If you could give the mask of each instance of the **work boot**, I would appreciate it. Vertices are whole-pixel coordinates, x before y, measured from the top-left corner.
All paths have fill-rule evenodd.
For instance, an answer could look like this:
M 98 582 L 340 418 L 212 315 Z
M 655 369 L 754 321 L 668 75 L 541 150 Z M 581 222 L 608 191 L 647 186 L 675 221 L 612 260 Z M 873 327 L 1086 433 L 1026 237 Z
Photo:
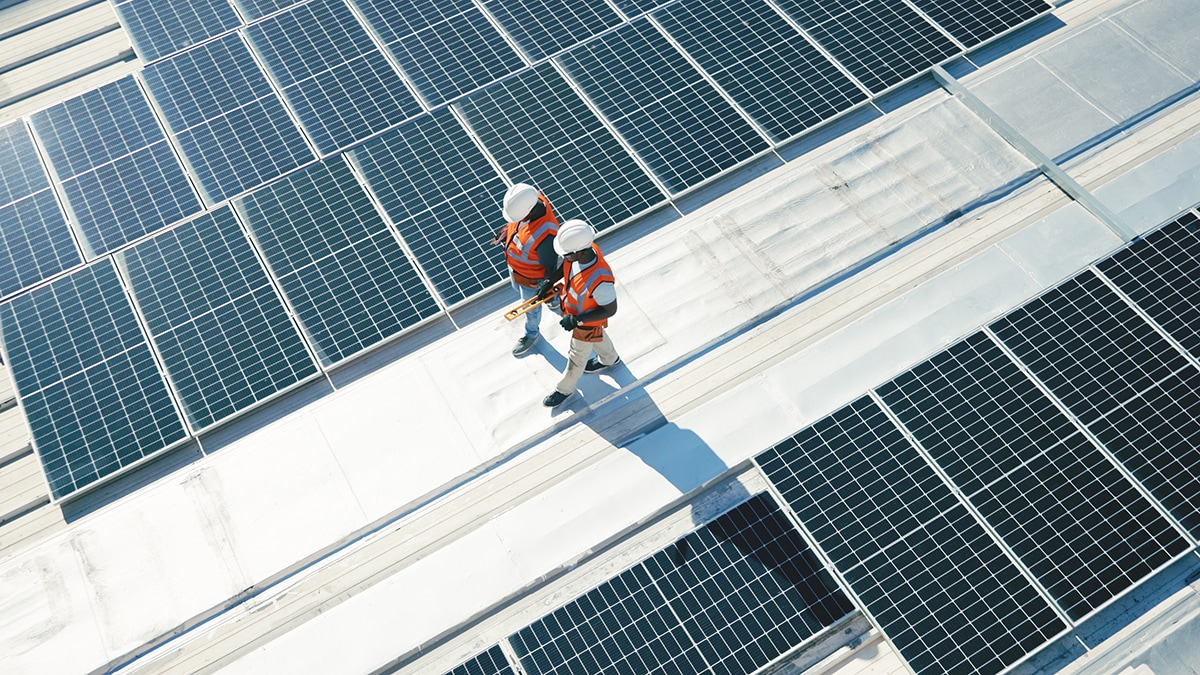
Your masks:
M 604 371 L 621 363 L 619 356 L 612 364 L 605 365 L 601 363 L 597 357 L 591 357 L 585 365 L 584 370 L 585 373 L 593 374 Z
M 543 403 L 544 406 L 550 408 L 556 408 L 569 398 L 571 394 L 567 393 L 565 394 L 555 390 L 544 398 Z
M 512 350 L 513 357 L 520 357 L 531 351 L 536 344 L 540 336 L 537 335 L 533 336 L 524 336 L 519 339 Z

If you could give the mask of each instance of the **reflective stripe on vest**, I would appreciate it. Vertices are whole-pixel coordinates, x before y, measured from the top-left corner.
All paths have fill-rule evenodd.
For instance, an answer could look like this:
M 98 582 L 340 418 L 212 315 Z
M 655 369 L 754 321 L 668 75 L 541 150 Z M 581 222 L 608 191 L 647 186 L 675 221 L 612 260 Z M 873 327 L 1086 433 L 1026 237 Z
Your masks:
M 595 262 L 580 274 L 571 274 L 572 263 L 564 263 L 564 276 L 569 276 L 569 282 L 565 284 L 562 294 L 561 305 L 564 312 L 576 316 L 600 307 L 592 297 L 593 292 L 602 282 L 616 283 L 610 268 L 595 244 L 591 247 L 597 256 Z M 580 324 L 586 326 L 607 325 L 607 319 Z
M 546 270 L 538 261 L 537 250 L 547 236 L 556 234 L 558 227 L 553 211 L 544 196 L 539 195 L 539 199 L 546 208 L 546 215 L 537 221 L 508 224 L 507 244 L 505 248 L 506 262 L 511 269 L 518 274 L 531 279 L 543 279 L 546 275 Z

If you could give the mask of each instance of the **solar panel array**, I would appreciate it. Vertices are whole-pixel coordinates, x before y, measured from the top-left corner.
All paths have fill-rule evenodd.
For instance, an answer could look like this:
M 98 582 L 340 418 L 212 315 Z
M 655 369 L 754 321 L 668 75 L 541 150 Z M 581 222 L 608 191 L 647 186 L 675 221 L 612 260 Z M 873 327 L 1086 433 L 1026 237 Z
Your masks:
M 530 181 L 549 195 L 560 218 L 584 217 L 601 230 L 629 221 L 819 125 L 964 49 L 1052 9 L 1042 0 L 959 0 L 917 12 L 908 5 L 861 0 L 790 5 L 782 0 L 567 1 L 415 0 L 111 0 L 146 67 L 137 73 L 37 113 L 0 134 L 0 174 L 10 195 L 0 194 L 0 299 L 106 259 L 121 264 L 121 283 L 145 324 L 146 284 L 135 293 L 127 259 L 169 244 L 163 229 L 217 227 L 224 235 L 170 244 L 198 269 L 213 265 L 217 239 L 231 260 L 262 259 L 268 283 L 220 308 L 184 303 L 161 328 L 141 327 L 191 434 L 201 431 L 302 381 L 311 373 L 301 351 L 314 354 L 319 368 L 329 368 L 503 282 L 503 254 L 488 242 L 499 226 L 498 203 L 508 184 Z M 169 273 L 189 267 L 159 250 L 158 268 Z M 203 356 L 181 353 L 200 341 L 216 344 Z M 264 328 L 249 344 L 235 338 L 253 325 Z M 249 235 L 250 250 L 234 247 L 234 229 Z M 298 326 L 305 350 L 296 346 L 287 323 Z M 963 29 L 974 37 L 955 43 L 947 36 Z M 235 323 L 218 336 L 210 321 Z M 936 15 L 954 24 L 940 28 L 927 17 Z M 268 285 L 290 318 L 283 322 Z
M 761 669 L 849 613 L 853 608 L 772 498 L 760 493 L 696 531 L 510 636 L 507 641 L 526 675 L 623 673 L 748 674 Z M 497 646 L 453 670 L 449 675 L 470 674 L 488 675 L 513 672 Z
M 1200 218 L 1189 212 L 758 456 L 757 462 L 785 500 L 820 553 L 916 672 L 1001 672 L 1089 616 L 1196 546 L 1200 523 L 1200 363 L 1186 345 L 1195 344 L 1194 311 L 1200 304 Z

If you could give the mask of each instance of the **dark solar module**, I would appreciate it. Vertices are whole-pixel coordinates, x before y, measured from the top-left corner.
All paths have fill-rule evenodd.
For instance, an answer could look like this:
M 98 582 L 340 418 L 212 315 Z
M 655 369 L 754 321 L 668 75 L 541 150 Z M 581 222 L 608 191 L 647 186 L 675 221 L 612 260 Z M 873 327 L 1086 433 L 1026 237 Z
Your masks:
M 180 395 L 183 410 L 195 430 L 209 426 L 317 372 L 316 367 L 302 339 L 228 206 L 146 241 L 117 255 L 118 263 L 128 272 L 132 291 L 170 377 Z
M 375 46 L 343 0 L 316 0 L 251 26 L 246 31 L 248 39 L 257 50 L 320 151 L 327 154 L 420 113 L 420 106 L 382 54 Z
M 872 92 L 877 93 L 901 82 L 961 52 L 960 48 L 919 14 L 904 3 L 886 0 L 778 0 L 778 4 L 810 35 Z
M 969 49 L 1033 18 L 1051 11 L 1053 7 L 1044 0 L 912 0 L 914 4 Z
M 532 60 L 538 60 L 568 48 L 583 40 L 620 23 L 622 19 L 605 0 L 484 0 L 483 6 L 502 26 Z
M 513 670 L 499 646 L 494 646 L 476 657 L 462 664 L 450 671 L 445 675 L 515 675 Z
M 683 191 L 769 148 L 768 144 L 700 74 L 645 20 L 623 27 L 558 57 L 565 70 L 672 193 Z
M 1160 380 L 1188 365 L 1187 359 L 1180 354 L 1098 277 L 1090 271 L 1085 271 L 992 324 L 992 329 L 1073 413 L 1088 425 Z
M 664 202 L 665 197 L 641 168 L 549 63 L 536 68 L 478 93 L 455 105 L 471 128 L 513 182 L 529 182 L 547 195 L 560 219 L 583 218 L 600 231 Z M 503 195 L 499 193 L 494 202 L 497 208 Z
M 49 182 L 28 129 L 23 122 L 17 121 L 0 127 L 0 207 L 23 198 L 49 186 Z
M 1192 355 L 1200 359 L 1200 220 L 1194 213 L 1188 213 L 1163 227 L 1146 235 L 1097 265 L 1101 272 L 1107 277 Z
M 104 260 L 0 305 L 0 326 L 14 383 L 30 425 L 30 431 L 54 496 L 62 497 L 185 438 L 186 433 L 115 270 L 110 260 Z
M 198 178 L 210 203 L 215 203 L 260 185 L 312 159 L 313 154 L 238 34 L 233 34 L 151 65 L 142 71 L 142 76 L 175 135 L 191 168 Z
M 503 222 L 499 205 L 507 186 L 448 109 L 442 109 L 371 141 L 351 151 L 351 157 L 361 167 L 369 185 L 446 304 L 454 304 L 503 280 L 507 275 L 502 249 L 489 243 Z
M 1111 463 L 1095 448 L 996 345 L 980 332 L 880 388 L 879 394 L 1023 562 L 1076 621 L 1188 548 L 1187 542 Z
M 440 311 L 431 293 L 342 157 L 334 157 L 235 201 L 238 207 L 322 363 L 329 366 L 357 353 Z
M 867 95 L 762 0 L 685 0 L 653 14 L 667 31 L 738 104 L 778 142 L 791 137 L 842 112 L 867 99 Z
M 0 295 L 8 295 L 82 262 L 59 204 L 48 188 L 13 203 L 0 207 Z
M 133 44 L 143 62 L 150 62 L 178 51 L 240 25 L 239 17 L 227 0 L 124 0 L 115 3 L 115 9 L 127 29 Z
M 434 106 L 489 83 L 525 65 L 495 27 L 473 3 L 460 0 L 436 0 L 419 3 L 402 0 L 355 0 L 373 27 L 378 31 L 408 77 L 429 105 Z

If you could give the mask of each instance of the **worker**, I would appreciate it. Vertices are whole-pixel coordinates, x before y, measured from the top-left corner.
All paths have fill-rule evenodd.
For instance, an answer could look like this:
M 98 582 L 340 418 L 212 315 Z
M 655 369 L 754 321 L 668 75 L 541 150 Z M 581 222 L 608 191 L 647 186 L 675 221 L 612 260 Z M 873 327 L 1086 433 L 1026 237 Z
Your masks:
M 558 228 L 558 222 L 547 198 L 532 186 L 524 183 L 516 183 L 507 190 L 502 205 L 502 213 L 508 222 L 493 241 L 504 246 L 506 261 L 510 269 L 511 281 L 524 302 L 535 296 L 546 297 L 553 293 L 553 278 L 557 279 L 562 274 L 558 270 L 554 243 Z M 521 357 L 530 351 L 539 340 L 542 309 L 540 303 L 525 314 L 524 332 L 512 350 L 514 357 Z
M 614 275 L 595 242 L 595 230 L 583 220 L 573 219 L 562 224 L 554 243 L 554 249 L 563 259 L 561 274 L 564 281 L 560 293 L 561 327 L 572 333 L 568 355 L 568 361 L 563 377 L 552 392 L 543 399 L 544 406 L 552 408 L 559 406 L 575 392 L 578 381 L 583 373 L 597 373 L 620 363 L 620 359 L 605 329 L 611 316 L 618 311 Z

